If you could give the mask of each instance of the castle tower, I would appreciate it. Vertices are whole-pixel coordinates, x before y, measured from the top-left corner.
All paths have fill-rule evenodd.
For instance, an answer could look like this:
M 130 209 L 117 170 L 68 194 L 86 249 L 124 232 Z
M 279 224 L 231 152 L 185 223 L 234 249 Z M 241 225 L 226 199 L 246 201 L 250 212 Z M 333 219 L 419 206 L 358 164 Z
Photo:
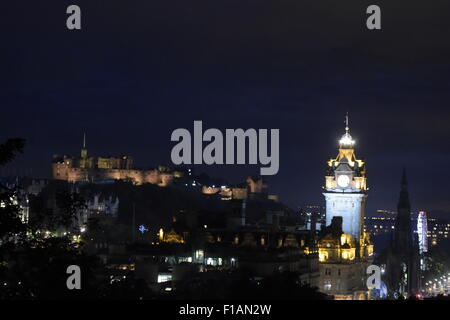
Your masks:
M 355 142 L 350 134 L 349 129 L 348 114 L 345 120 L 345 133 L 339 141 L 339 152 L 336 158 L 330 159 L 327 163 L 324 192 L 326 203 L 326 225 L 330 225 L 334 217 L 342 217 L 343 223 L 343 232 L 350 235 L 359 243 L 362 238 L 364 230 L 364 222 L 365 202 L 367 195 L 367 189 L 365 171 L 365 162 L 356 158 L 354 150 Z
M 81 150 L 81 158 L 83 159 L 87 159 L 87 155 L 86 142 L 86 135 L 84 132 L 83 137 L 83 148 Z
M 92 169 L 93 167 L 94 160 L 92 157 L 88 157 L 88 155 L 86 147 L 86 135 L 84 132 L 83 137 L 83 146 L 81 150 L 81 156 L 79 160 L 78 158 L 78 167 L 84 169 Z M 88 174 L 87 172 L 83 172 L 82 180 L 88 180 Z

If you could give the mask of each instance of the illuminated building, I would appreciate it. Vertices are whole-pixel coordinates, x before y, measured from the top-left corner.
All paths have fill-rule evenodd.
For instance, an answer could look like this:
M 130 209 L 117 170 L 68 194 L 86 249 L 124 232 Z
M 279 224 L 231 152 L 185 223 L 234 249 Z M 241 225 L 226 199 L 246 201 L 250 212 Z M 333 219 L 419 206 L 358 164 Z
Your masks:
M 164 235 L 164 240 L 162 241 L 169 243 L 184 243 L 184 241 L 183 237 L 175 232 L 175 230 L 171 229 L 169 232 Z
M 315 228 L 315 230 L 320 230 L 322 226 L 326 224 L 326 218 L 323 206 L 311 205 L 307 205 L 303 207 L 300 210 L 299 214 L 301 218 L 305 225 L 306 229 L 311 230 L 311 228 Z M 315 223 L 315 226 L 311 225 Z
M 267 199 L 275 201 L 278 201 L 278 195 L 269 195 L 267 191 L 268 190 L 268 186 L 267 182 L 263 180 L 262 176 L 249 176 L 244 183 L 240 183 L 235 185 L 203 185 L 201 190 L 203 194 L 207 195 L 216 196 L 223 200 L 234 200 L 257 199 Z
M 137 184 L 149 183 L 164 187 L 172 183 L 173 179 L 183 176 L 181 172 L 173 170 L 164 166 L 159 166 L 158 168 L 147 170 L 140 170 L 133 168 L 133 159 L 131 156 L 109 157 L 99 157 L 96 159 L 93 157 L 88 157 L 88 153 L 86 147 L 86 139 L 84 138 L 80 158 L 65 156 L 54 155 L 52 165 L 52 178 L 58 180 L 63 180 L 71 182 L 88 182 L 114 180 L 129 180 Z
M 447 240 L 449 239 L 450 223 L 447 221 L 443 220 L 439 220 L 435 218 L 428 218 L 427 223 L 428 228 L 427 235 L 429 239 L 431 246 L 433 246 L 438 245 L 440 241 Z
M 110 196 L 106 197 L 100 194 L 95 194 L 92 199 L 86 201 L 86 208 L 90 215 L 102 214 L 106 215 L 110 215 L 117 218 L 119 207 L 119 198 Z
M 368 233 L 364 233 L 364 220 L 365 202 L 367 195 L 367 190 L 364 161 L 357 159 L 354 153 L 354 141 L 349 133 L 348 120 L 347 116 L 345 133 L 339 142 L 339 153 L 337 157 L 328 161 L 325 181 L 324 194 L 326 202 L 326 227 L 321 230 L 318 243 L 320 274 L 320 284 L 319 288 L 322 292 L 332 295 L 338 300 L 360 300 L 369 299 L 370 295 L 365 282 L 367 268 L 373 261 L 373 246 Z
M 422 254 L 428 252 L 428 232 L 427 219 L 427 215 L 425 211 L 421 211 L 418 213 L 417 224 L 417 229 L 419 244 L 419 253 Z
M 319 289 L 323 292 L 334 296 L 335 300 L 364 300 L 370 298 L 368 290 L 365 281 L 365 275 L 367 267 L 372 264 L 373 250 L 373 246 L 367 233 L 364 234 L 359 245 L 351 235 L 347 234 L 342 231 L 342 217 L 334 217 L 331 224 L 321 231 L 318 245 L 320 273 L 320 285 Z
M 364 231 L 368 233 L 372 236 L 377 236 L 382 234 L 391 233 L 395 228 L 396 212 L 389 210 L 383 210 L 379 209 L 373 214 L 369 216 L 364 216 Z
M 354 151 L 354 146 L 355 142 L 349 133 L 348 120 L 347 116 L 346 121 L 345 133 L 339 141 L 339 152 L 337 157 L 328 161 L 325 181 L 324 194 L 326 201 L 326 225 L 330 225 L 333 217 L 341 216 L 343 219 L 343 231 L 353 237 L 358 241 L 360 240 L 364 231 L 363 229 L 366 194 L 367 189 L 365 173 L 365 165 L 364 161 L 356 159 Z
M 30 211 L 29 202 L 29 196 L 28 192 L 24 190 L 19 182 L 19 178 L 17 176 L 13 182 L 5 180 L 6 181 L 1 181 L 5 186 L 11 190 L 14 190 L 13 194 L 10 198 L 11 204 L 18 207 L 19 215 L 20 219 L 22 223 L 28 223 L 29 219 L 29 209 Z M 6 206 L 5 202 L 0 201 L 0 207 L 4 207 Z
M 411 221 L 414 227 L 415 225 L 414 232 L 418 234 L 419 247 L 420 253 L 427 252 L 429 246 L 434 246 L 445 240 L 449 239 L 450 225 L 449 221 L 429 217 L 425 211 L 419 211 L 419 212 L 411 214 Z M 376 236 L 384 234 L 391 233 L 395 230 L 396 218 L 397 212 L 388 210 L 377 210 L 377 213 L 364 217 L 365 223 L 364 230 L 372 236 Z

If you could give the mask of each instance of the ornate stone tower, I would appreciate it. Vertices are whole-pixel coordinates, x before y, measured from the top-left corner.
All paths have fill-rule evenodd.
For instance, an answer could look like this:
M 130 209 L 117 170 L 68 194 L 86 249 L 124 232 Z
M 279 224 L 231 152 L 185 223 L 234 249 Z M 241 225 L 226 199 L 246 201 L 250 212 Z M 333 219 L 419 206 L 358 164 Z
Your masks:
M 339 142 L 339 152 L 336 158 L 332 158 L 328 161 L 325 179 L 324 195 L 326 200 L 326 227 L 320 231 L 318 245 L 319 256 L 320 286 L 321 291 L 333 295 L 336 300 L 361 300 L 370 298 L 370 293 L 365 283 L 367 266 L 373 263 L 373 245 L 368 234 L 364 232 L 364 218 L 366 194 L 367 189 L 366 185 L 365 164 L 362 160 L 357 159 L 354 153 L 354 146 L 355 142 L 350 135 L 347 115 L 345 123 L 345 132 Z
M 408 186 L 405 169 L 403 170 L 400 193 L 397 209 L 397 214 L 394 231 L 391 244 L 387 249 L 387 258 L 386 274 L 388 289 L 395 294 L 401 295 L 406 298 L 411 295 L 419 293 L 420 265 L 419 249 L 413 231 L 411 224 L 411 207 L 409 199 Z
M 401 182 L 401 186 L 399 200 L 397 208 L 397 215 L 395 224 L 395 228 L 393 241 L 393 245 L 396 249 L 401 250 L 411 250 L 413 246 L 413 237 L 411 225 L 411 208 L 407 184 L 406 172 L 407 171 L 403 170 Z
M 345 133 L 339 141 L 339 152 L 336 158 L 333 158 L 328 161 L 325 179 L 324 195 L 326 200 L 326 225 L 330 225 L 334 217 L 342 217 L 343 225 L 342 223 L 343 232 L 352 236 L 357 244 L 362 240 L 364 229 L 364 222 L 365 202 L 367 195 L 367 190 L 364 161 L 357 159 L 354 152 L 354 148 L 355 142 L 349 132 L 348 114 L 345 121 Z

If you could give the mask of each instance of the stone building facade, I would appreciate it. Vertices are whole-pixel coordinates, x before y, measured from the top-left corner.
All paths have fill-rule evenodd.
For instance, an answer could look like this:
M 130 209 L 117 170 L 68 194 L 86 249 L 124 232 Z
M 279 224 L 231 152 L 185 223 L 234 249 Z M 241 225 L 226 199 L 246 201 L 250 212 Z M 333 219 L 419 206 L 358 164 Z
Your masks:
M 369 238 L 368 234 L 365 233 L 358 244 L 350 234 L 343 233 L 342 228 L 342 217 L 334 217 L 330 226 L 326 227 L 321 233 L 318 245 L 320 268 L 320 284 L 319 289 L 323 292 L 334 296 L 335 300 L 365 300 L 370 298 L 370 293 L 366 284 L 366 271 L 368 266 L 372 264 L 373 260 L 373 246 Z
M 133 169 L 133 159 L 131 156 L 109 157 L 88 157 L 87 150 L 84 142 L 80 158 L 75 157 L 54 155 L 52 163 L 52 175 L 53 179 L 69 181 L 70 182 L 80 182 L 84 181 L 89 182 L 107 180 L 131 180 L 136 184 L 149 183 L 164 187 L 172 183 L 173 179 L 182 175 L 182 173 L 163 166 L 148 170 Z
M 400 194 L 397 209 L 397 215 L 395 223 L 395 227 L 390 245 L 386 248 L 386 275 L 385 273 L 386 283 L 389 291 L 395 297 L 402 297 L 407 298 L 420 292 L 420 261 L 418 241 L 417 235 L 413 234 L 413 228 L 411 224 L 411 207 L 409 199 L 408 185 L 405 171 L 403 171 Z
M 346 121 L 345 133 L 339 141 L 339 156 L 328 161 L 326 170 L 324 192 L 326 203 L 326 227 L 321 231 L 318 244 L 320 268 L 320 284 L 319 288 L 322 292 L 332 295 L 338 300 L 362 300 L 371 298 L 366 283 L 366 271 L 368 266 L 372 264 L 373 258 L 373 246 L 368 233 L 364 232 L 365 203 L 368 189 L 366 183 L 365 162 L 356 158 L 354 151 L 355 142 L 350 135 L 347 116 Z

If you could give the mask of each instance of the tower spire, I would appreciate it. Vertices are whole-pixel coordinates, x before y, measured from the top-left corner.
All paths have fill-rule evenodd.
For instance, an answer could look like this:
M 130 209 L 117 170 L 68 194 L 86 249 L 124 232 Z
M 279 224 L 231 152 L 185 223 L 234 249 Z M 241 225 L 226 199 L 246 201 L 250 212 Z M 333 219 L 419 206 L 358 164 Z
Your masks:
M 407 188 L 407 183 L 408 185 L 407 180 L 406 171 L 405 167 L 403 167 L 402 176 L 401 184 L 402 188 L 406 188 L 405 189 Z
M 346 126 L 345 128 L 347 134 L 349 130 L 349 123 L 348 110 L 346 114 L 345 121 Z
M 410 203 L 409 198 L 408 185 L 406 173 L 406 169 L 403 167 L 401 182 L 400 197 L 399 196 L 398 209 L 398 213 L 402 213 L 409 216 L 410 214 Z
M 339 141 L 340 147 L 340 148 L 349 149 L 349 148 L 352 149 L 355 143 L 355 142 L 352 138 L 349 132 L 349 120 L 348 113 L 347 111 L 345 118 L 345 133 Z
M 86 159 L 87 157 L 86 140 L 86 135 L 84 131 L 83 136 L 83 146 L 81 150 L 81 157 L 82 159 Z

